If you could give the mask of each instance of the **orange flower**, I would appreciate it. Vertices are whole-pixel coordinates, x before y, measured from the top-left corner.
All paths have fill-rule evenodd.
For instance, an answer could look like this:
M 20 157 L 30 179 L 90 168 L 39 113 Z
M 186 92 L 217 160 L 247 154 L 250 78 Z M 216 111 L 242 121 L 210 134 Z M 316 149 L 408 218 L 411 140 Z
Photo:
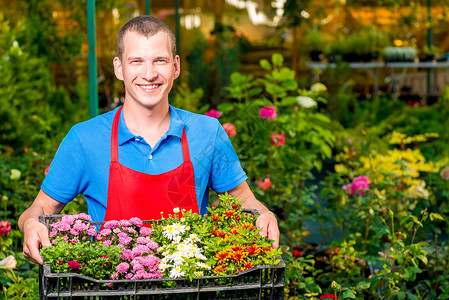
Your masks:
M 220 261 L 227 259 L 229 257 L 229 253 L 225 251 L 219 251 L 216 255 L 216 257 L 215 258 Z
M 256 245 L 251 245 L 246 247 L 246 251 L 248 254 L 249 255 L 259 255 L 259 254 L 261 251 L 262 250 L 260 246 Z
M 264 190 L 268 190 L 272 185 L 271 180 L 269 177 L 263 179 L 257 180 L 255 182 L 258 186 L 260 188 Z
M 231 218 L 235 216 L 236 212 L 234 211 L 225 211 L 224 214 L 226 218 Z
M 216 214 L 212 216 L 212 220 L 216 222 L 220 219 L 219 218 L 218 214 Z
M 221 266 L 216 266 L 218 267 L 215 267 L 213 271 L 215 274 L 222 273 L 223 273 L 223 270 Z
M 243 251 L 244 249 L 240 246 L 234 246 L 236 247 L 231 247 L 231 249 L 230 250 L 234 252 Z
M 240 250 L 240 251 L 233 252 L 231 253 L 231 257 L 232 259 L 237 261 L 242 260 L 247 257 L 246 253 Z
M 231 228 L 233 229 L 229 232 L 233 235 L 237 235 L 238 233 L 238 232 L 237 228 Z
M 224 123 L 222 126 L 229 137 L 236 136 L 236 127 L 231 123 Z
M 241 225 L 241 227 L 245 229 L 250 229 L 248 230 L 252 231 L 256 229 L 254 225 L 252 223 L 246 222 Z
M 245 261 L 244 263 L 244 267 L 247 269 L 253 268 L 254 267 L 254 263 L 247 261 L 249 262 Z

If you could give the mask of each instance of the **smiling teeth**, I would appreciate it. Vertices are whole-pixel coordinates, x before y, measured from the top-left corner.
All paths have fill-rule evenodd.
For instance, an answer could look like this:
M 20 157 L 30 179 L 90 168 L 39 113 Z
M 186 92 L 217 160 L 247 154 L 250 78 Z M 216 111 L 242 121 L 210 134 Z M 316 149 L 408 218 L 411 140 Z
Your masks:
M 150 90 L 158 87 L 158 85 L 141 85 L 139 86 L 146 90 Z

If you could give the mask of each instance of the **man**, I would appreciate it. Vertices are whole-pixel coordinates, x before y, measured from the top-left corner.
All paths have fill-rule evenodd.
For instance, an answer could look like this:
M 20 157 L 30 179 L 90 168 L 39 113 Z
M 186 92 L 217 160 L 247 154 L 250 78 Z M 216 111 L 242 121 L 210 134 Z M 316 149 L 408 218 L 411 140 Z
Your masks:
M 262 229 L 261 234 L 274 240 L 273 247 L 278 248 L 279 232 L 276 217 L 263 204 L 256 200 L 246 181 L 247 177 L 241 167 L 236 154 L 224 130 L 216 119 L 173 108 L 168 104 L 168 96 L 174 81 L 180 75 L 180 59 L 176 52 L 175 35 L 165 23 L 152 16 L 138 16 L 125 24 L 118 35 L 117 44 L 118 53 L 113 62 L 116 77 L 125 83 L 125 100 L 123 106 L 85 122 L 75 125 L 61 143 L 35 201 L 19 218 L 19 227 L 24 235 L 24 256 L 31 261 L 43 264 L 38 248 L 50 246 L 47 228 L 38 222 L 38 216 L 59 213 L 65 205 L 79 194 L 83 194 L 86 198 L 89 213 L 94 221 L 98 221 L 136 217 L 143 219 L 159 219 L 161 212 L 169 213 L 176 207 L 188 209 L 203 214 L 207 212 L 208 193 L 209 187 L 219 193 L 227 192 L 242 201 L 244 208 L 257 209 L 260 214 L 256 225 Z

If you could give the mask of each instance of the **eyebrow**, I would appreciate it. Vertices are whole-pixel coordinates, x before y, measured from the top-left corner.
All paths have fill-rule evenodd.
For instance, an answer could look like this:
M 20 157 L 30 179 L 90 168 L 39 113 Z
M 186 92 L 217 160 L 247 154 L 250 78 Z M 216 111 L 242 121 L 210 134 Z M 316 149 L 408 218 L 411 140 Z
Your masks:
M 138 60 L 142 60 L 142 57 L 128 57 L 127 60 L 128 61 Z

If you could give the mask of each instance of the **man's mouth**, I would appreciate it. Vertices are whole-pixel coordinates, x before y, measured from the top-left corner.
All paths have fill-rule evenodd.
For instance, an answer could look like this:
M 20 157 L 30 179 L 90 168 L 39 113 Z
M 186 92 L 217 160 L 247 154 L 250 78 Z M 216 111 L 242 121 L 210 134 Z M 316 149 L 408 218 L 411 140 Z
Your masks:
M 161 85 L 159 84 L 155 84 L 151 85 L 137 85 L 147 91 L 155 89 Z

